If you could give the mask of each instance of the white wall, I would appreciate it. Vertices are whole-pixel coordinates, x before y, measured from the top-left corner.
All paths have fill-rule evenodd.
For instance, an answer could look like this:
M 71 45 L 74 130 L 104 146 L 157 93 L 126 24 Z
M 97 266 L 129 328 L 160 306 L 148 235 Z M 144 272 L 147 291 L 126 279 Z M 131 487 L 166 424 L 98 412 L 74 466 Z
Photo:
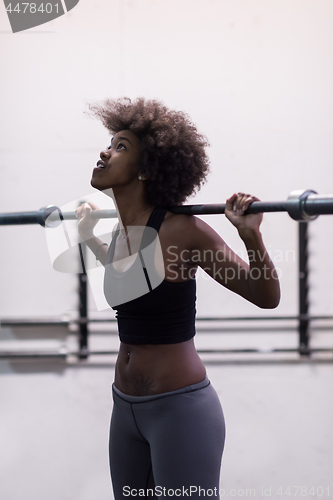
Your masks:
M 332 192 L 333 66 L 333 3 L 329 0 L 106 0 L 94 1 L 82 0 L 70 13 L 54 21 L 26 32 L 12 34 L 4 6 L 0 4 L 0 45 L 1 57 L 0 212 L 33 211 L 49 204 L 62 205 L 93 192 L 90 183 L 91 172 L 100 151 L 110 139 L 101 124 L 84 117 L 85 102 L 119 96 L 159 98 L 169 106 L 187 111 L 210 142 L 211 174 L 206 185 L 190 203 L 220 202 L 236 190 L 250 192 L 265 200 L 284 200 L 293 189 L 310 188 L 322 193 Z M 3 440 L 1 466 L 6 471 L 0 489 L 1 498 L 20 500 L 24 498 L 93 500 L 111 498 L 107 466 L 106 436 L 111 405 L 112 363 L 95 360 L 89 368 L 48 363 L 2 363 L 1 387 Z M 331 486 L 328 466 L 332 466 L 330 416 L 332 408 L 329 401 L 331 366 L 326 364 L 226 365 L 207 365 L 213 382 L 218 386 L 230 431 L 222 478 L 227 488 L 255 487 L 259 496 L 261 486 L 281 483 L 283 487 L 308 480 L 307 485 Z M 77 276 L 54 272 L 50 263 L 43 229 L 39 226 L 1 227 L 0 317 L 49 317 L 75 314 L 77 303 Z M 266 243 L 273 256 L 284 259 L 275 263 L 282 271 L 282 301 L 274 315 L 297 313 L 297 265 L 287 252 L 296 250 L 297 226 L 286 214 L 265 215 L 262 229 Z M 332 218 L 321 217 L 311 225 L 311 313 L 332 314 L 331 276 Z M 271 315 L 272 311 L 261 311 L 202 276 L 198 281 L 198 316 Z M 197 346 L 296 345 L 296 335 L 252 335 L 214 336 L 198 337 Z M 1 346 L 23 346 L 27 337 L 38 346 L 73 342 L 62 333 L 29 333 L 1 328 Z M 244 251 L 234 229 L 221 215 L 204 217 L 236 251 Z M 117 346 L 117 339 L 104 334 L 92 341 L 98 345 Z M 315 342 L 330 345 L 331 336 L 316 333 Z M 91 298 L 92 315 L 95 308 Z

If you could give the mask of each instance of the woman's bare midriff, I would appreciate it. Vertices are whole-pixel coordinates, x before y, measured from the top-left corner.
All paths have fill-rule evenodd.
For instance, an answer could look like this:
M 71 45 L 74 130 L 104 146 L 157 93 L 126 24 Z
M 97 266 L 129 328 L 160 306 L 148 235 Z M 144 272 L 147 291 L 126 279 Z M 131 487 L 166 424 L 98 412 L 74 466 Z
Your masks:
M 115 386 L 122 392 L 129 395 L 140 396 L 150 395 L 173 391 L 202 381 L 206 375 L 206 370 L 195 348 L 193 338 L 185 342 L 175 344 L 159 345 L 137 345 L 121 343 L 115 370 Z

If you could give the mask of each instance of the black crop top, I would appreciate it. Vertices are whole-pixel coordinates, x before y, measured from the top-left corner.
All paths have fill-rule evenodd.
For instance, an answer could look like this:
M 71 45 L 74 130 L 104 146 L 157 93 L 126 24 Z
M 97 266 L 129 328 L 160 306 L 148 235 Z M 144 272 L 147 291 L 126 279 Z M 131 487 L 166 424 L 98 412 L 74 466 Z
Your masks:
M 116 312 L 120 340 L 125 343 L 132 344 L 167 344 L 184 342 L 192 338 L 195 334 L 195 322 L 196 282 L 195 278 L 180 282 L 171 282 L 161 278 L 155 269 L 154 258 L 157 234 L 165 216 L 166 209 L 155 207 L 145 227 L 139 251 L 133 265 L 125 272 L 118 272 L 112 265 L 116 240 L 119 234 L 119 223 L 110 245 L 105 266 L 104 287 L 105 299 Z

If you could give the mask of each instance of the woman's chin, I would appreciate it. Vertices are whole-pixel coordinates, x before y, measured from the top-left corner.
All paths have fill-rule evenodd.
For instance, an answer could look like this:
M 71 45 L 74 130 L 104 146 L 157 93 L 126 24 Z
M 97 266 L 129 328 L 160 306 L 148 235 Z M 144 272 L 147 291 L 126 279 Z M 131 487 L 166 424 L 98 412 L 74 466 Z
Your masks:
M 103 188 L 100 184 L 94 177 L 93 175 L 90 182 L 90 183 L 93 188 L 97 189 L 102 190 Z

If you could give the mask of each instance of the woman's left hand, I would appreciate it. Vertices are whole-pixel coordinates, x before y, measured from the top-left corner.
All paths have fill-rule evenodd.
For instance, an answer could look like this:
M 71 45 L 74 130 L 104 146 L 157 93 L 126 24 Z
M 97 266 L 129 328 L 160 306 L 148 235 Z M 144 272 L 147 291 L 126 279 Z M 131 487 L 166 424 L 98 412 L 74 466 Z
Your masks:
M 249 194 L 241 193 L 236 193 L 226 200 L 225 215 L 230 221 L 239 231 L 244 230 L 253 230 L 258 231 L 263 217 L 263 213 L 254 214 L 250 214 L 244 215 L 250 204 L 255 201 L 260 201 L 258 198 Z

